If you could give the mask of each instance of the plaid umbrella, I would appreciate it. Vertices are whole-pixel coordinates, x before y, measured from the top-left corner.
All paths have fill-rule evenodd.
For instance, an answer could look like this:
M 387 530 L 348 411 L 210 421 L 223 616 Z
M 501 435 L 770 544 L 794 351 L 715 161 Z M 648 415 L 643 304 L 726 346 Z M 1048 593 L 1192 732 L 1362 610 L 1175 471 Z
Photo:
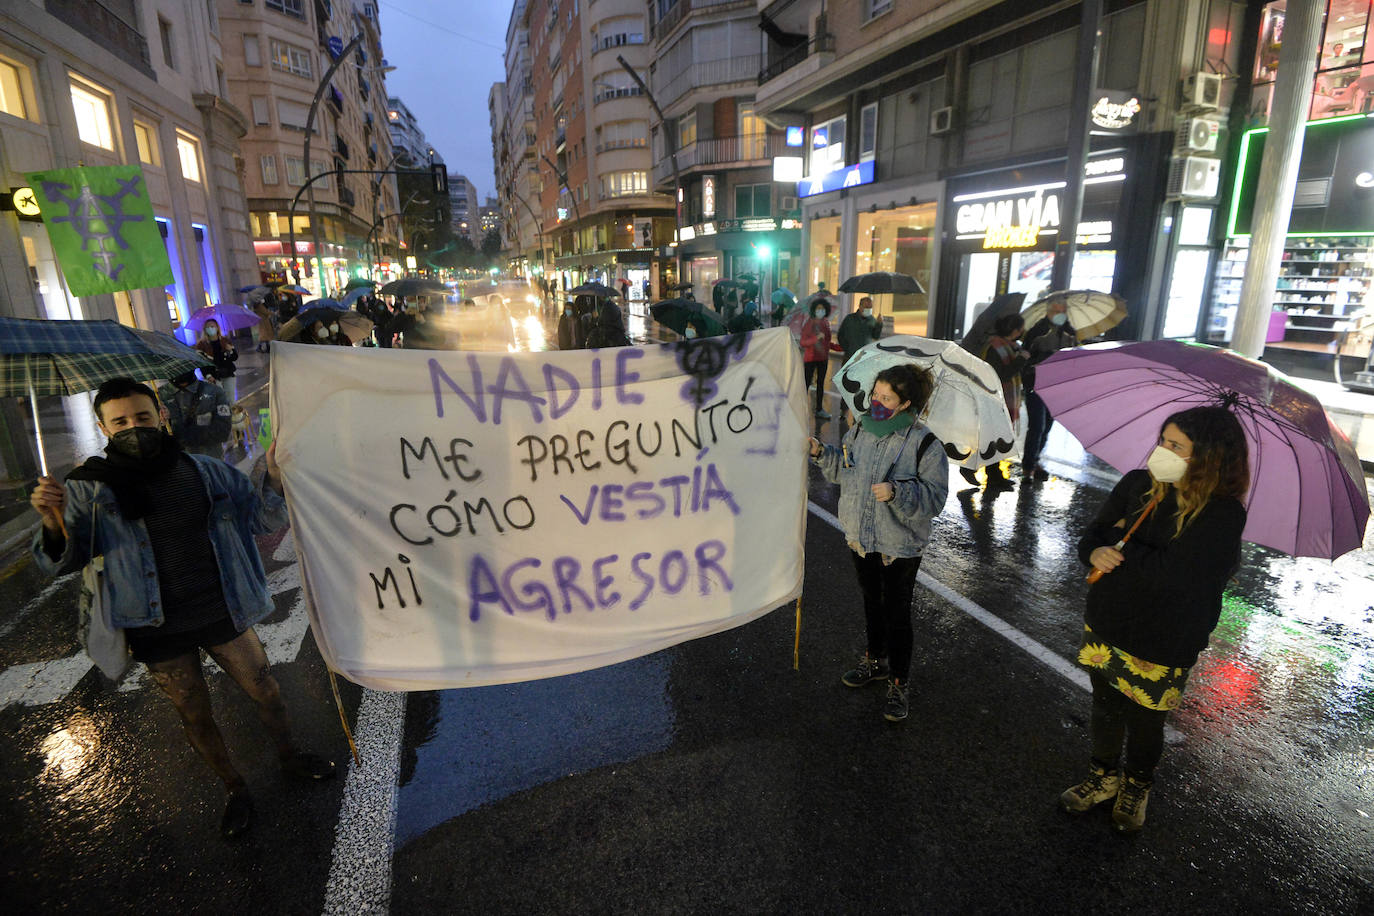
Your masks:
M 197 351 L 164 334 L 130 328 L 111 320 L 90 321 L 29 319 L 0 317 L 0 396 L 29 396 L 33 410 L 40 463 L 44 477 L 49 474 L 39 426 L 36 397 L 40 395 L 71 395 L 96 388 L 106 380 L 122 376 L 139 379 L 168 379 L 194 369 L 213 367 L 213 362 Z

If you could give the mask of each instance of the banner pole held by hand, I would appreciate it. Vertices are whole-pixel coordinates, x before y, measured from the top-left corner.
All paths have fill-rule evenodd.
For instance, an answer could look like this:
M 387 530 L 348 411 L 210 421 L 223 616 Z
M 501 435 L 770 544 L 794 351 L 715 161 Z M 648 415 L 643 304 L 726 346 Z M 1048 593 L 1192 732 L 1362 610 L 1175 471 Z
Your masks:
M 793 670 L 799 670 L 799 652 L 802 611 L 801 596 L 796 599 L 795 606 L 795 624 L 794 643 Z
M 361 762 L 359 752 L 347 720 L 343 707 L 337 683 L 336 675 L 332 667 L 327 665 L 327 669 L 333 694 L 340 717 L 342 727 L 347 739 L 353 759 L 356 765 L 361 766 Z

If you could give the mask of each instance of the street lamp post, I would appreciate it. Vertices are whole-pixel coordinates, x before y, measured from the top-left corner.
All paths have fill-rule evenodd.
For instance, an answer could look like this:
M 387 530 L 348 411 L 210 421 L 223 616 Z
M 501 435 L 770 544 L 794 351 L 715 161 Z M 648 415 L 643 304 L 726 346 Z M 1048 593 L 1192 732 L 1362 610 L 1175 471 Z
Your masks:
M 385 179 L 387 173 L 405 151 L 401 150 L 395 152 L 391 158 L 382 168 L 383 174 L 374 179 L 372 187 L 374 226 L 380 215 L 379 206 L 381 185 Z M 369 233 L 369 242 L 367 246 L 369 261 L 369 276 L 376 280 L 374 267 L 379 259 L 378 253 L 374 252 L 371 240 L 371 233 Z M 404 212 L 404 207 L 400 207 L 401 211 Z
M 682 189 L 676 140 L 672 133 L 660 107 L 644 81 L 622 55 L 617 55 L 617 61 L 640 88 L 663 127 L 665 146 L 669 153 L 674 176 L 674 197 L 675 231 L 674 243 L 676 280 L 679 284 L 683 282 L 682 263 L 681 217 L 682 205 Z
M 364 34 L 360 33 L 353 37 L 323 75 L 318 85 L 309 110 L 305 128 L 304 151 L 304 167 L 307 177 L 310 177 L 311 163 L 310 153 L 315 121 L 319 106 L 325 90 L 341 65 L 348 57 L 364 40 Z M 321 279 L 321 293 L 324 293 L 322 267 L 323 262 L 320 253 L 321 242 L 312 184 L 307 191 L 307 205 L 311 225 L 316 277 Z M 301 280 L 300 270 L 296 265 L 296 253 L 293 249 L 291 256 L 297 283 Z

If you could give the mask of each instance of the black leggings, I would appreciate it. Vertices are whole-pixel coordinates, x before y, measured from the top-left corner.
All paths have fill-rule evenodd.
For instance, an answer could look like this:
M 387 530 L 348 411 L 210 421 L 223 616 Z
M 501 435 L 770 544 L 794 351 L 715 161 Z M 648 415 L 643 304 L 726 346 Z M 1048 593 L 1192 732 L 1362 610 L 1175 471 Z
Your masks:
M 814 374 L 815 378 L 815 411 L 822 411 L 823 405 L 825 380 L 828 361 L 804 362 L 804 381 L 809 387 Z
M 863 599 L 866 627 L 868 656 L 875 658 L 888 657 L 892 676 L 903 682 L 908 679 L 912 656 L 913 632 L 911 609 L 915 582 L 922 557 L 897 558 L 885 565 L 880 554 L 873 551 L 863 557 L 851 550 Z
M 1164 744 L 1163 728 L 1167 712 L 1150 709 L 1135 702 L 1118 690 L 1099 671 L 1089 671 L 1093 694 L 1090 728 L 1093 761 L 1107 770 L 1115 770 L 1125 740 L 1125 773 L 1139 781 L 1149 782 L 1162 755 Z

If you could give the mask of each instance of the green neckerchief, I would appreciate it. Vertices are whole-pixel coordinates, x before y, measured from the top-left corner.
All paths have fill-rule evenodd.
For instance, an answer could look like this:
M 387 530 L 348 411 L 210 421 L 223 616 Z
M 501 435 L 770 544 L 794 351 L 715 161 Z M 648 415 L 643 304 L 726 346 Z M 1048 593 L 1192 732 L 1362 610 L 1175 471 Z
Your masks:
M 867 413 L 859 415 L 859 421 L 863 429 L 880 438 L 910 426 L 914 423 L 916 417 L 909 411 L 904 411 L 884 420 L 880 421 L 872 419 Z

